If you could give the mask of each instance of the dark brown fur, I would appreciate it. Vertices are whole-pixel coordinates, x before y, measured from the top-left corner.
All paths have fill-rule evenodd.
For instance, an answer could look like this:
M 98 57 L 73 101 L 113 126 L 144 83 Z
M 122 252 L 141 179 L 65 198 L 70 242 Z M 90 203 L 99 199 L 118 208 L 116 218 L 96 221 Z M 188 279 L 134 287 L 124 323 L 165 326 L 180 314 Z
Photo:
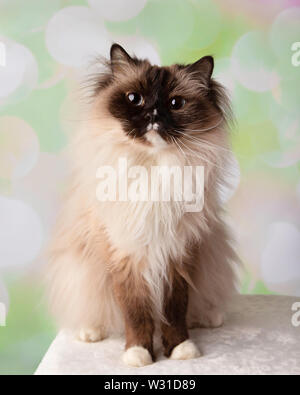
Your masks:
M 115 295 L 123 313 L 125 323 L 126 345 L 126 349 L 135 346 L 141 346 L 147 349 L 155 361 L 155 357 L 153 347 L 153 337 L 155 328 L 153 314 L 153 308 L 150 293 L 147 285 L 142 277 L 128 271 L 128 260 L 121 270 L 113 271 L 112 276 L 114 285 Z M 165 355 L 169 357 L 173 349 L 178 345 L 189 338 L 186 319 L 188 304 L 188 284 L 181 274 L 175 270 L 176 264 L 171 261 L 169 277 L 171 280 L 169 284 L 165 284 L 164 301 L 164 316 L 165 320 L 161 322 L 162 340 L 165 351 Z
M 141 346 L 147 349 L 150 353 L 153 359 L 155 359 L 153 348 L 153 336 L 155 328 L 152 313 L 152 306 L 150 300 L 151 300 L 148 288 L 141 277 L 138 283 L 136 281 L 136 277 L 130 274 L 125 278 L 114 274 L 113 279 L 116 298 L 122 310 L 125 322 L 126 348 L 127 349 L 134 346 Z
M 164 315 L 165 313 L 166 322 L 162 322 L 161 326 L 162 334 L 162 341 L 165 351 L 165 355 L 169 357 L 174 348 L 181 343 L 189 338 L 186 319 L 188 304 L 188 285 L 186 281 L 179 273 L 175 271 L 172 277 L 171 290 L 169 285 L 165 285 Z

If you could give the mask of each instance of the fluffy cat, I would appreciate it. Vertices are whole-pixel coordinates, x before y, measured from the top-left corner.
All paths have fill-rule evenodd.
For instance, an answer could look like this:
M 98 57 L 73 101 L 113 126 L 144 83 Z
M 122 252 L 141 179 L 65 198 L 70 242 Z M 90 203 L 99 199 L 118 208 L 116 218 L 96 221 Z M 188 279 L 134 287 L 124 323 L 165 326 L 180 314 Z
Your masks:
M 232 237 L 226 224 L 218 190 L 225 182 L 225 169 L 231 152 L 227 127 L 230 116 L 230 106 L 224 90 L 221 85 L 212 79 L 213 57 L 207 56 L 190 65 L 154 66 L 147 61 L 132 57 L 119 45 L 114 44 L 111 49 L 111 58 L 106 64 L 106 68 L 95 80 L 93 96 L 86 119 L 71 147 L 71 156 L 73 173 L 67 198 L 52 241 L 49 270 L 51 305 L 62 326 L 74 330 L 81 340 L 91 342 L 99 341 L 113 333 L 126 333 L 126 347 L 123 357 L 125 364 L 138 367 L 154 362 L 153 337 L 156 326 L 160 329 L 165 355 L 173 359 L 187 359 L 201 356 L 196 346 L 189 338 L 188 328 L 197 326 L 216 327 L 222 325 L 226 306 L 235 290 L 234 264 L 239 260 L 232 246 Z M 177 201 L 98 201 L 96 197 L 97 181 L 97 169 L 102 166 L 117 168 L 119 157 L 127 159 L 129 166 L 142 166 L 148 170 L 153 166 L 205 166 L 205 201 L 202 212 L 186 212 L 183 202 Z

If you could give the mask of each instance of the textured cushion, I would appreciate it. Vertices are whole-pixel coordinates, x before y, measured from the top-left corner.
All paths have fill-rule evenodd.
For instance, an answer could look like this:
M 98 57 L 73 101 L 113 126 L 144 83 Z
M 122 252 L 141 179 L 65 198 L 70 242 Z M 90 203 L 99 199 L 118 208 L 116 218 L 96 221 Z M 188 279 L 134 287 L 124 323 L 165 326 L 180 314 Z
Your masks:
M 170 374 L 177 375 L 194 374 L 198 375 L 207 374 L 300 374 L 300 327 L 292 326 L 292 316 L 296 313 L 292 311 L 292 305 L 300 300 L 295 298 L 280 296 L 239 296 L 236 301 L 223 327 L 218 329 L 195 329 L 190 332 L 192 338 L 198 345 L 203 354 L 202 358 L 186 361 L 177 361 L 169 360 L 162 356 L 161 348 L 158 344 L 158 361 L 152 365 L 141 368 L 130 368 L 122 364 L 121 357 L 124 345 L 124 338 L 110 338 L 95 344 L 87 344 L 78 342 L 63 332 L 57 336 L 36 372 L 37 375 L 49 374 L 126 374 Z

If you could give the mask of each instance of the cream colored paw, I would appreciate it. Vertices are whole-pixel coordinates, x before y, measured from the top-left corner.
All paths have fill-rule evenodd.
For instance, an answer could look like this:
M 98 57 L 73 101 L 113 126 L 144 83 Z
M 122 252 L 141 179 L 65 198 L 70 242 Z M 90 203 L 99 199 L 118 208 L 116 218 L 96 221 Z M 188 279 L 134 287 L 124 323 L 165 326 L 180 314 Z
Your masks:
M 186 340 L 174 348 L 171 354 L 170 359 L 177 360 L 185 360 L 197 358 L 201 356 L 201 355 L 196 345 L 190 340 Z
M 91 328 L 89 329 L 81 329 L 77 335 L 77 338 L 79 341 L 92 343 L 94 342 L 98 342 L 104 339 L 106 336 L 103 330 L 104 329 L 96 328 Z
M 134 346 L 129 348 L 124 352 L 123 357 L 123 362 L 129 366 L 134 367 L 142 367 L 153 363 L 152 358 L 148 350 L 143 347 L 139 346 Z

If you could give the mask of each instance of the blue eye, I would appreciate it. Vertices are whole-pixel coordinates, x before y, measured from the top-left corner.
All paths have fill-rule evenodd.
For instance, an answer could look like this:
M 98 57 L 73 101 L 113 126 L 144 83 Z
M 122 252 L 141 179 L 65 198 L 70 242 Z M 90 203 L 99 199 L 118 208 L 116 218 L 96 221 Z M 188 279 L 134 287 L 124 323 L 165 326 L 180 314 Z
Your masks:
M 144 103 L 144 99 L 142 95 L 136 92 L 130 92 L 126 94 L 126 98 L 128 102 L 134 106 L 142 106 Z
M 170 100 L 170 108 L 173 110 L 177 110 L 181 109 L 185 106 L 186 102 L 187 101 L 183 98 L 179 96 L 176 96 Z

